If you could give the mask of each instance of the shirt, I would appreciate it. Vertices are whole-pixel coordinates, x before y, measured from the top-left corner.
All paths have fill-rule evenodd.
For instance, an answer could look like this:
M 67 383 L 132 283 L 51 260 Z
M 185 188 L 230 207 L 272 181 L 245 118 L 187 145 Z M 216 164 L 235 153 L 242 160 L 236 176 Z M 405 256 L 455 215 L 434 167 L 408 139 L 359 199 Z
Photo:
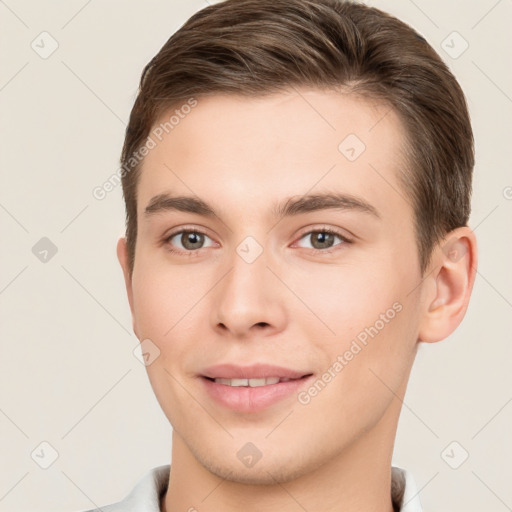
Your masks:
M 133 489 L 122 501 L 96 509 L 92 509 L 84 512 L 161 512 L 160 505 L 160 499 L 165 494 L 168 485 L 170 469 L 170 465 L 163 465 L 150 470 L 141 478 Z M 422 512 L 422 509 L 415 482 L 411 474 L 404 469 L 396 467 L 392 467 L 392 484 L 391 488 L 393 505 L 396 512 Z

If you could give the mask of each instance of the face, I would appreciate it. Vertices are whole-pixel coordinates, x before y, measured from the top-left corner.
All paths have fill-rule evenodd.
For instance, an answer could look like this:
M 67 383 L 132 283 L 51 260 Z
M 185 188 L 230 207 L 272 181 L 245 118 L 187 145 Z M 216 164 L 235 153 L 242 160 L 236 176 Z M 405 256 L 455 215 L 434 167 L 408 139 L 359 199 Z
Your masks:
M 335 459 L 369 439 L 377 431 L 391 443 L 399 411 L 395 394 L 403 393 L 417 345 L 422 299 L 421 276 L 415 238 L 413 210 L 397 178 L 403 166 L 404 131 L 396 114 L 387 107 L 336 92 L 301 90 L 252 99 L 221 95 L 203 99 L 160 140 L 145 158 L 138 187 L 138 234 L 132 279 L 125 273 L 136 335 L 154 353 L 147 371 L 158 400 L 180 442 L 201 465 L 221 477 L 249 484 L 291 480 Z M 247 376 L 258 380 L 215 382 L 209 379 Z M 262 377 L 301 378 L 277 383 Z

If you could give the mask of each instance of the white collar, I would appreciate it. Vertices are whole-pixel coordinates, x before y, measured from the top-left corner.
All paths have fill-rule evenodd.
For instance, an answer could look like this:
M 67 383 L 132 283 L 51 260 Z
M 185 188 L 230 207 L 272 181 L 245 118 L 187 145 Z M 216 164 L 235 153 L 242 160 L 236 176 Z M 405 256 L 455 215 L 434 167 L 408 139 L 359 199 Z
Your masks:
M 404 483 L 403 496 L 400 512 L 422 512 L 422 508 L 417 487 L 412 474 L 405 469 L 393 466 L 392 470 L 394 479 L 396 475 L 402 475 L 402 479 Z

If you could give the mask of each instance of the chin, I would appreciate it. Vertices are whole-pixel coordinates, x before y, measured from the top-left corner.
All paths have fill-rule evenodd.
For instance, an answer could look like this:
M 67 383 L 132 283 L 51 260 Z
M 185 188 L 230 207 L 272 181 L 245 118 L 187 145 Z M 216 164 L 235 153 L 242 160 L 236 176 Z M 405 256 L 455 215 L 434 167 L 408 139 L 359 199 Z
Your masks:
M 264 460 L 264 456 L 253 467 L 247 468 L 235 457 L 235 462 L 227 461 L 225 457 L 218 458 L 204 457 L 196 453 L 195 458 L 204 468 L 221 479 L 240 484 L 255 485 L 268 485 L 283 484 L 297 479 L 307 474 L 323 464 L 321 463 L 315 465 L 313 463 L 304 465 L 304 459 L 292 454 L 288 457 L 280 457 L 280 460 Z

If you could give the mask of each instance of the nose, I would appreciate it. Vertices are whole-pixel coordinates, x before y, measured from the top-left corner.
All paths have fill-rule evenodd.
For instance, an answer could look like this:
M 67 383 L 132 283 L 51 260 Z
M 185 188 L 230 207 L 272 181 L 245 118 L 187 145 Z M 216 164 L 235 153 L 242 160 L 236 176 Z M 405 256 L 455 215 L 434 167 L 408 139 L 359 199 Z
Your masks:
M 212 296 L 211 323 L 214 329 L 224 335 L 228 334 L 237 339 L 245 339 L 255 335 L 270 335 L 282 331 L 285 327 L 287 316 L 285 288 L 268 266 L 271 259 L 265 249 L 253 260 L 243 251 L 244 247 L 240 247 L 231 255 L 229 270 L 214 289 Z

